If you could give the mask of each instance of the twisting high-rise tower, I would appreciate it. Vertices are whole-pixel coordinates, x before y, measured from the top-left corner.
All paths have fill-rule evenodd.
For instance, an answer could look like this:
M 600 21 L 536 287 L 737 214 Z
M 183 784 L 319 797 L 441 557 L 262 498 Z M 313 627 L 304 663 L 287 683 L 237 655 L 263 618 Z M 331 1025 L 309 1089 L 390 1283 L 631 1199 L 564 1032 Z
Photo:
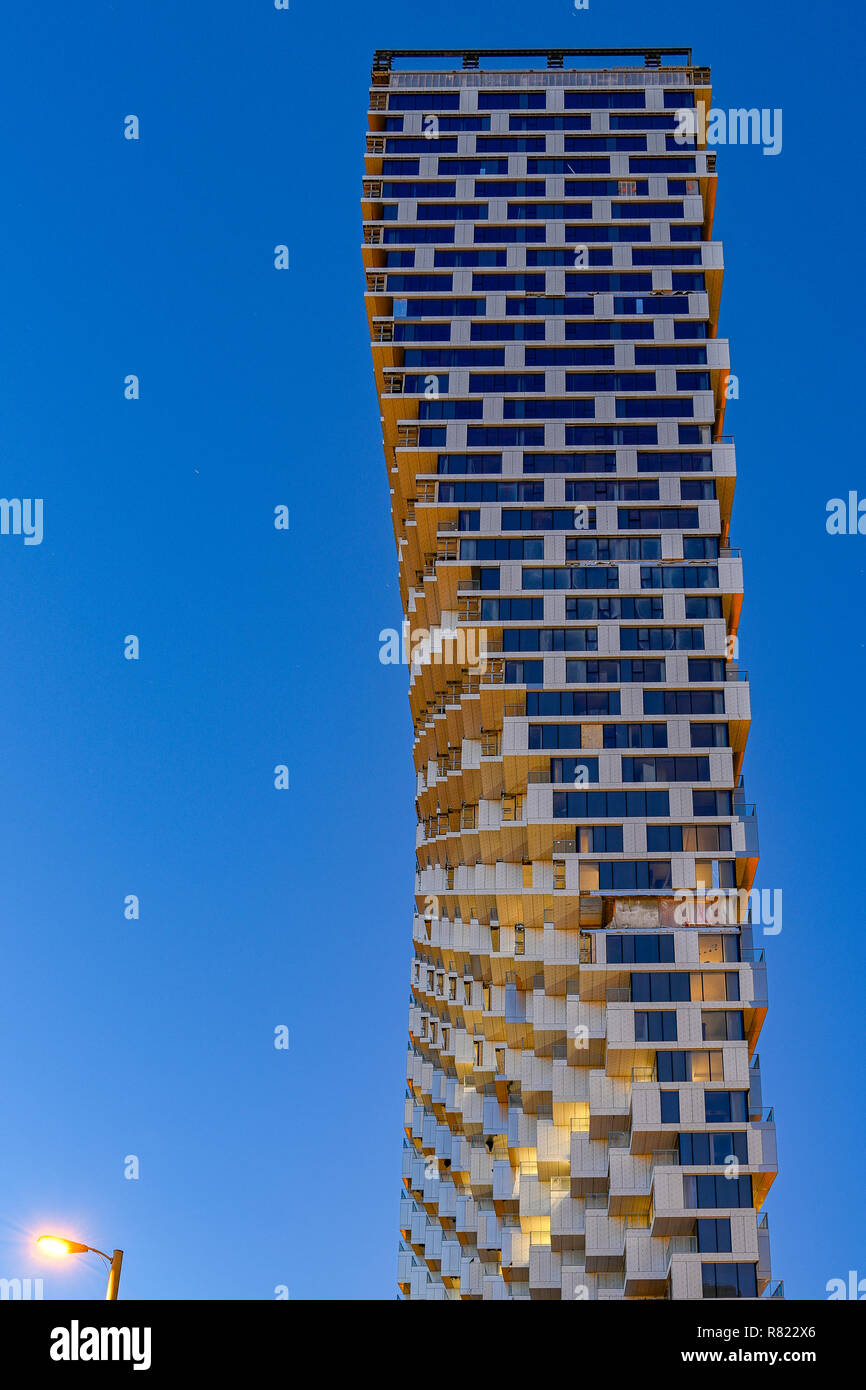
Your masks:
M 750 717 L 748 680 L 734 659 L 742 592 L 742 560 L 728 537 L 735 478 L 734 444 L 722 432 L 729 367 L 728 341 L 717 337 L 723 248 L 712 237 L 716 163 L 685 113 L 710 103 L 710 75 L 684 50 L 613 50 L 614 67 L 565 67 L 569 52 L 458 52 L 462 68 L 441 69 L 450 53 L 377 52 L 372 75 L 363 201 L 366 296 L 408 636 L 418 819 L 399 1287 L 408 1298 L 752 1298 L 769 1289 L 770 1267 L 764 1199 L 775 1174 L 775 1127 L 762 1105 L 756 1044 L 766 1008 L 765 968 L 746 906 L 757 864 L 757 830 L 740 777 Z

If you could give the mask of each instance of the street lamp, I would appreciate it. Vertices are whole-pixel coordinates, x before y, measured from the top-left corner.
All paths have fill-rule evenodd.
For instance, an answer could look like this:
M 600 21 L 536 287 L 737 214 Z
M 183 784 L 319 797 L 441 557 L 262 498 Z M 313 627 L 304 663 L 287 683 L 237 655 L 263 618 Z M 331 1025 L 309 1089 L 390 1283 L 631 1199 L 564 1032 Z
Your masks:
M 108 1281 L 106 1295 L 106 1300 L 116 1300 L 123 1256 L 123 1250 L 115 1249 L 111 1257 L 94 1247 L 61 1237 L 52 1235 L 42 1235 L 37 1240 L 37 1244 L 44 1252 L 57 1257 L 78 1253 L 95 1253 L 105 1260 L 108 1267 Z

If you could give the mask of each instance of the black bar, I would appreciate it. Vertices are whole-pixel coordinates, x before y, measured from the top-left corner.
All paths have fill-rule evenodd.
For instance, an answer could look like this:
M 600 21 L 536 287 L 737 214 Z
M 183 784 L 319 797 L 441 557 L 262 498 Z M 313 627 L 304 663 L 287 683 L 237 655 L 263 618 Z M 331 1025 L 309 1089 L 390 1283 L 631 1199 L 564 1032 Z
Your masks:
M 232 1370 L 260 1380 L 260 1368 L 271 1364 L 290 1380 L 311 1360 L 313 1377 L 332 1384 L 343 1362 L 354 1379 L 363 1370 L 378 1382 L 384 1370 L 405 1373 L 418 1358 L 419 1339 L 472 1337 L 476 1355 L 478 1331 L 505 1315 L 499 1343 L 503 1359 L 512 1357 L 515 1338 L 541 1331 L 537 1318 L 553 1315 L 554 1321 L 543 1334 L 575 1337 L 576 1366 L 585 1354 L 594 1368 L 602 1358 L 620 1381 L 631 1372 L 652 1378 L 684 1366 L 700 1384 L 707 1365 L 720 1364 L 735 1375 L 742 1369 L 786 1369 L 788 1365 L 805 1365 L 824 1386 L 836 1372 L 850 1375 L 855 1366 L 863 1319 L 854 1301 L 759 1300 L 668 1302 L 662 1300 L 574 1301 L 567 1307 L 541 1299 L 544 1308 L 517 1310 L 513 1305 L 435 1312 L 425 1303 L 423 1313 L 394 1299 L 355 1310 L 337 1302 L 276 1301 L 170 1302 L 10 1302 L 3 1308 L 3 1360 L 19 1366 L 15 1383 L 25 1383 L 31 1368 L 45 1377 L 127 1373 L 144 1385 L 149 1371 L 162 1386 L 165 1372 L 194 1372 L 196 1385 L 224 1384 Z M 497 1358 L 494 1345 L 485 1351 L 484 1370 L 489 1375 Z M 116 1337 L 101 1338 L 102 1329 L 116 1329 Z M 99 1351 L 99 1360 L 81 1354 Z

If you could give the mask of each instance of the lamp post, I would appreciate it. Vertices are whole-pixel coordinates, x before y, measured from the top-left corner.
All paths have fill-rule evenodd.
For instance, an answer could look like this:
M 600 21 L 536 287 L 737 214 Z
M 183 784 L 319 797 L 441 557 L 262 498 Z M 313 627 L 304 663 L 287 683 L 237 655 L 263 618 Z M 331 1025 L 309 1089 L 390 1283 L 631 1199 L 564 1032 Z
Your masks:
M 108 1278 L 106 1300 L 117 1300 L 119 1281 L 124 1251 L 116 1248 L 111 1256 L 94 1247 L 65 1238 L 51 1235 L 41 1235 L 36 1244 L 52 1256 L 61 1256 L 78 1253 L 95 1253 L 107 1262 L 108 1270 Z

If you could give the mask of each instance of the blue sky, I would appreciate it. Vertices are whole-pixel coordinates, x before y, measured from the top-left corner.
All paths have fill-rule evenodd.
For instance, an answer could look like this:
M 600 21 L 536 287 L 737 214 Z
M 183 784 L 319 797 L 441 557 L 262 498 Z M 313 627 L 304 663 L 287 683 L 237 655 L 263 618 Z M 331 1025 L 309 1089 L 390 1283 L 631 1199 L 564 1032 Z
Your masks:
M 826 1280 L 866 1269 L 859 1177 L 864 1144 L 861 909 L 865 538 L 826 535 L 826 500 L 866 486 L 862 467 L 860 322 L 835 269 L 863 213 L 863 192 L 853 168 L 856 87 L 843 66 L 864 40 L 861 11 L 776 3 L 713 10 L 676 3 L 478 3 L 322 5 L 293 0 L 288 14 L 261 0 L 71 6 L 52 0 L 6 13 L 0 63 L 4 172 L 0 493 L 45 499 L 44 543 L 0 536 L 0 849 L 3 992 L 0 1013 L 0 1277 L 44 1277 L 46 1297 L 101 1297 L 104 1275 L 94 1259 L 47 1265 L 32 1254 L 31 1236 L 52 1228 L 127 1254 L 121 1294 L 145 1298 L 268 1298 L 284 1283 L 294 1298 L 394 1298 L 414 833 L 406 670 L 378 663 L 378 631 L 401 621 L 394 546 L 362 298 L 359 193 L 373 47 L 692 44 L 695 60 L 712 66 L 716 105 L 783 108 L 783 153 L 722 147 L 715 230 L 727 256 L 722 318 L 741 392 L 726 414 L 741 469 L 731 535 L 744 550 L 747 594 L 740 637 L 754 704 L 745 786 L 758 805 L 762 858 L 759 885 L 784 891 L 784 931 L 767 939 L 771 1009 L 761 1043 L 765 1103 L 776 1106 L 781 1171 L 769 1200 L 774 1266 L 790 1297 L 823 1298 Z M 291 270 L 273 269 L 275 244 L 290 245 Z M 291 790 L 273 789 L 273 766 L 290 766 Z M 123 400 L 126 374 L 141 377 L 141 400 Z M 290 532 L 273 530 L 276 505 L 291 507 Z M 128 113 L 141 118 L 140 141 L 122 138 Z M 123 639 L 140 637 L 141 660 L 124 661 Z M 140 896 L 140 920 L 124 920 L 124 897 Z M 277 1025 L 290 1027 L 290 1050 L 273 1049 Z M 140 1178 L 124 1178 L 126 1156 L 139 1157 Z

